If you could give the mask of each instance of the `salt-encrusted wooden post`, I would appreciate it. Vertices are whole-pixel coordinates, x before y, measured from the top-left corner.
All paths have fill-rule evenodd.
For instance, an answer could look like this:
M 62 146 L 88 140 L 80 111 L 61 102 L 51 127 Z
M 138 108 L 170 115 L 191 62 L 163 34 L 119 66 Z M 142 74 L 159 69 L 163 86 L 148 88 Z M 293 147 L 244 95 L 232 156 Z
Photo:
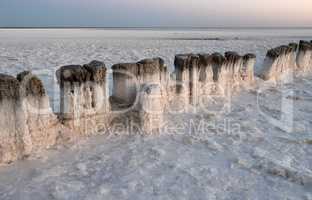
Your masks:
M 106 127 L 110 119 L 109 114 L 111 108 L 110 107 L 109 99 L 108 94 L 108 89 L 106 82 L 107 70 L 104 63 L 99 61 L 93 61 L 83 66 L 89 73 L 90 78 L 86 78 L 90 80 L 88 81 L 87 82 L 87 87 L 89 86 L 91 94 L 91 106 L 89 103 L 89 107 L 92 113 L 90 114 L 95 113 L 96 122 L 97 126 L 97 129 L 100 130 Z
M 198 56 L 193 56 L 191 57 L 190 70 L 190 103 L 193 105 L 197 105 L 199 102 L 199 89 L 198 84 L 199 86 L 199 56 L 197 55 Z
M 297 56 L 297 64 L 299 71 L 306 72 L 311 72 L 312 70 L 312 41 L 310 42 L 301 40 L 299 43 L 299 48 Z
M 223 95 L 225 93 L 224 91 L 224 87 L 222 83 L 221 85 L 224 75 L 222 75 L 223 69 L 222 71 L 222 67 L 225 61 L 225 57 L 222 54 L 218 53 L 214 53 L 210 55 L 211 59 L 212 66 L 213 72 L 213 79 L 215 87 L 213 91 L 211 92 L 214 94 L 219 94 Z
M 262 79 L 267 80 L 276 80 L 283 79 L 287 78 L 292 74 L 296 67 L 293 61 L 294 59 L 294 54 L 296 53 L 297 49 L 296 45 L 291 44 L 287 46 L 280 46 L 276 48 L 272 49 L 268 51 L 261 70 L 259 75 Z
M 243 64 L 240 70 L 240 83 L 244 85 L 251 86 L 253 84 L 254 80 L 254 66 L 256 62 L 256 56 L 253 54 L 247 54 L 243 56 Z
M 210 55 L 209 62 L 211 63 L 213 74 L 213 80 L 215 84 L 215 88 L 213 91 L 211 88 L 211 93 L 215 94 L 224 95 L 228 93 L 232 93 L 232 91 L 238 89 L 242 86 L 251 85 L 254 80 L 254 73 L 255 55 L 251 54 L 247 54 L 242 56 L 235 52 L 226 52 L 224 56 L 219 53 L 215 53 Z
M 215 90 L 215 84 L 213 78 L 213 67 L 212 56 L 208 54 L 199 54 L 199 62 L 198 81 L 198 89 L 197 96 L 198 94 L 198 99 L 197 99 L 200 106 L 204 106 L 205 108 L 206 104 L 210 101 L 210 96 Z
M 200 60 L 198 55 L 194 54 L 180 54 L 175 56 L 175 61 L 174 61 L 176 77 L 176 91 L 183 101 L 183 104 L 190 104 L 195 105 L 198 103 L 199 83 L 199 72 L 200 68 L 199 64 Z
M 143 84 L 141 88 L 139 102 L 139 116 L 142 132 L 147 133 L 159 132 L 163 124 L 164 106 L 162 103 L 161 98 L 162 98 L 160 85 L 156 84 Z
M 176 92 L 180 97 L 182 99 L 182 103 L 185 104 L 189 104 L 190 92 L 190 88 L 189 84 L 190 80 L 190 76 L 189 63 L 190 63 L 189 58 L 190 57 L 189 54 L 179 54 L 181 55 L 176 55 L 175 58 L 174 62 L 176 79 Z
M 232 92 L 232 90 L 244 85 L 252 84 L 254 80 L 254 74 L 255 55 L 249 54 L 242 56 L 235 52 L 226 52 L 224 56 L 219 53 L 207 54 L 180 54 L 175 56 L 176 89 L 176 91 L 185 104 L 197 105 L 198 103 L 202 103 L 203 99 L 213 94 L 221 95 L 225 95 Z
M 54 114 L 50 105 L 49 98 L 46 93 L 45 89 L 41 80 L 30 72 L 29 71 L 25 71 L 17 75 L 17 78 L 20 83 L 20 88 L 19 92 L 22 103 L 22 109 L 24 113 L 27 126 L 27 130 L 25 130 L 25 135 L 29 134 L 30 138 L 28 139 L 24 137 L 24 149 L 25 153 L 29 152 L 33 149 L 35 150 L 43 148 L 48 148 L 53 146 L 56 142 L 60 129 L 59 122 L 56 115 Z M 29 133 L 26 132 L 29 131 Z
M 56 72 L 59 84 L 60 84 L 60 117 L 65 125 L 83 135 L 90 135 L 106 129 L 109 118 L 109 107 L 106 82 L 106 68 L 103 62 L 93 61 L 85 66 L 77 65 L 63 66 Z
M 153 58 L 151 59 L 145 59 L 140 61 L 136 63 L 123 63 L 112 66 L 113 72 L 113 96 L 115 100 L 127 105 L 132 106 L 138 98 L 139 93 L 141 84 L 157 84 L 161 87 L 162 97 L 165 98 L 166 96 L 167 73 L 167 69 L 165 65 L 164 66 L 164 61 L 160 58 Z
M 239 87 L 240 75 L 240 69 L 242 69 L 243 63 L 243 57 L 241 56 L 236 52 L 234 52 L 230 51 L 225 53 L 225 60 L 221 68 L 221 77 L 225 78 L 221 81 L 222 83 L 220 84 L 224 85 L 224 89 L 231 91 Z
M 288 67 L 294 70 L 297 69 L 297 61 L 296 63 L 298 48 L 298 44 L 296 43 L 289 43 L 289 58 L 288 58 L 289 60 Z
M 199 96 L 211 94 L 212 91 L 214 86 L 213 85 L 213 66 L 212 59 L 211 55 L 207 54 L 199 54 L 199 70 L 198 74 L 199 86 L 198 84 L 199 90 Z
M 114 100 L 119 102 L 123 104 L 130 105 L 134 103 L 137 97 L 137 92 L 139 89 L 140 84 L 138 78 L 137 80 L 137 76 L 139 72 L 138 65 L 135 63 L 124 63 L 120 64 L 117 64 L 112 66 L 113 72 L 113 88 L 112 95 L 114 98 Z
M 17 75 L 17 78 L 2 74 L 0 76 L 0 111 L 1 115 L 0 122 L 0 163 L 8 163 L 23 157 L 29 155 L 34 151 L 51 147 L 55 144 L 59 131 L 58 121 L 56 117 L 53 113 L 50 107 L 49 100 L 42 83 L 38 78 L 29 72 L 25 71 Z
M 267 80 L 271 79 L 275 77 L 279 71 L 278 69 L 282 62 L 280 58 L 280 54 L 282 53 L 283 49 L 283 47 L 280 47 L 269 50 L 268 52 L 267 52 L 263 65 L 259 75 L 262 79 Z
M 0 128 L 1 126 L 0 135 L 0 163 L 8 163 L 18 159 L 23 156 L 23 151 L 24 147 L 22 138 L 20 133 L 25 130 L 26 124 L 20 122 L 24 122 L 24 116 L 20 115 L 23 113 L 21 109 L 22 108 L 19 93 L 19 81 L 14 77 L 4 74 L 0 74 L 0 114 L 1 112 L 0 121 Z

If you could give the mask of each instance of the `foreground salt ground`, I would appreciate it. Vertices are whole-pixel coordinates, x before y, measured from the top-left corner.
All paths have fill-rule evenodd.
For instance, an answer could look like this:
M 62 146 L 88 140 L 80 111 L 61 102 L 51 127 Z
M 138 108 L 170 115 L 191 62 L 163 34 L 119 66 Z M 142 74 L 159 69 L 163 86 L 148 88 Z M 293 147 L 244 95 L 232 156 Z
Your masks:
M 311 76 L 307 78 L 296 78 L 294 82 L 277 87 L 262 87 L 243 91 L 237 96 L 232 99 L 231 109 L 218 112 L 223 106 L 223 102 L 219 100 L 210 105 L 212 109 L 207 112 L 200 110 L 196 113 L 178 114 L 168 114 L 166 128 L 161 135 L 145 136 L 135 135 L 126 135 L 122 129 L 113 133 L 91 138 L 68 148 L 60 147 L 39 157 L 16 163 L 0 169 L 0 199 L 35 199 L 145 199 L 149 198 L 156 199 L 312 199 L 312 138 L 311 134 L 312 122 L 312 80 Z M 272 117 L 278 119 L 283 112 L 293 113 L 294 125 L 291 133 L 272 122 Z M 294 104 L 292 106 L 280 108 L 285 99 Z M 198 126 L 205 123 L 210 125 L 205 128 Z M 258 85 L 264 84 L 258 81 Z

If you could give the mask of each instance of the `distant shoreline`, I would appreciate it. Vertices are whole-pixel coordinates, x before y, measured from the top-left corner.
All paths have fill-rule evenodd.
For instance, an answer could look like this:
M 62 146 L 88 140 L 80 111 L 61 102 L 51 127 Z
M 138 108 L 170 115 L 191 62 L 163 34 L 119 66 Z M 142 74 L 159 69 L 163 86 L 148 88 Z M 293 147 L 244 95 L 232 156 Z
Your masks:
M 312 27 L 168 27 L 164 26 L 146 27 L 95 27 L 89 26 L 91 27 L 83 26 L 79 27 L 71 26 L 67 27 L 63 26 L 48 26 L 46 27 L 0 27 L 0 29 L 90 29 L 111 30 L 214 30 L 212 29 L 221 30 L 228 30 L 243 29 L 250 30 L 265 29 L 269 30 L 276 29 L 312 29 Z

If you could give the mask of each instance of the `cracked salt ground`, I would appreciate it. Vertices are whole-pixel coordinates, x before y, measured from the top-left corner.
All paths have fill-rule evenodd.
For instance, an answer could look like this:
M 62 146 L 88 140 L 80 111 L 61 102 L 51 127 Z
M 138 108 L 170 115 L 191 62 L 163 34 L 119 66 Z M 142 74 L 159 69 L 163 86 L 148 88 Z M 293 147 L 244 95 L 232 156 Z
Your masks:
M 99 136 L 82 142 L 69 149 L 60 148 L 46 154 L 44 158 L 15 163 L 11 166 L 0 169 L 0 199 L 91 199 L 144 199 L 148 198 L 157 199 L 312 199 L 312 163 L 311 132 L 306 129 L 295 128 L 294 132 L 287 132 L 273 125 L 258 111 L 256 90 L 248 90 L 232 98 L 231 112 L 221 113 L 176 114 L 175 117 L 167 116 L 169 124 L 174 125 L 183 124 L 193 118 L 195 126 L 202 121 L 223 124 L 225 119 L 240 126 L 239 132 L 230 132 L 221 128 L 210 127 L 200 132 L 193 132 L 186 126 L 182 126 L 177 134 L 164 133 L 157 136 Z M 307 108 L 311 108 L 312 102 L 296 100 L 293 109 L 295 117 L 294 126 L 297 127 L 310 121 L 310 112 Z M 303 98 L 312 92 L 309 82 L 303 82 L 300 78 L 296 78 L 293 84 L 287 85 L 300 93 L 295 93 L 298 97 Z M 262 92 L 267 96 L 273 95 L 270 102 L 264 102 L 264 106 L 270 103 L 272 108 L 279 110 L 278 101 L 272 101 L 279 98 L 279 93 L 266 90 Z

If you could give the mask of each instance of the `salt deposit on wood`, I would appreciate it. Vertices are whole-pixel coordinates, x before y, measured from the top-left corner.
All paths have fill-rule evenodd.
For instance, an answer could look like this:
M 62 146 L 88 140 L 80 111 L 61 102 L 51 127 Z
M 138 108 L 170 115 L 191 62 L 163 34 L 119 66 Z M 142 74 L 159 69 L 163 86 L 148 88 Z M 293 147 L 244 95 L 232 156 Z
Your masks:
M 213 69 L 212 56 L 208 54 L 199 54 L 199 60 L 200 58 L 199 65 L 199 75 L 198 80 L 199 84 L 198 89 L 199 87 L 199 95 L 207 95 L 211 94 L 213 85 L 213 81 L 214 73 Z
M 174 56 L 176 57 L 174 62 L 175 66 L 176 80 L 176 91 L 180 98 L 181 98 L 181 102 L 184 104 L 196 104 L 197 100 L 198 75 L 199 67 L 199 56 L 194 54 L 182 54 Z
M 78 136 L 95 134 L 107 129 L 112 119 L 112 113 L 108 95 L 106 78 L 107 70 L 103 62 L 93 60 L 90 64 L 62 66 L 56 73 L 60 88 L 60 107 L 59 120 L 50 108 L 50 102 L 42 83 L 38 78 L 27 71 L 18 74 L 17 78 L 0 73 L 0 110 L 3 115 L 0 119 L 0 124 L 2 128 L 0 136 L 0 163 L 7 163 L 28 155 L 37 150 L 55 145 L 58 137 L 66 135 L 65 131 L 70 132 Z M 253 86 L 254 78 L 255 55 L 249 54 L 242 56 L 235 52 L 229 51 L 223 55 L 219 53 L 207 54 L 180 54 L 175 56 L 175 80 L 170 80 L 164 61 L 160 58 L 145 59 L 135 63 L 121 63 L 113 66 L 113 100 L 132 107 L 127 114 L 138 114 L 141 128 L 146 133 L 152 133 L 161 129 L 164 121 L 163 116 L 165 112 L 171 112 L 167 108 L 169 100 L 173 98 L 172 104 L 181 104 L 186 108 L 190 105 L 196 106 L 212 95 L 227 95 L 239 90 L 242 86 L 247 87 Z M 295 71 L 304 72 L 309 71 L 312 65 L 311 56 L 311 43 L 300 41 L 299 50 L 297 55 L 297 44 L 292 43 L 287 46 L 281 46 L 268 51 L 260 76 L 266 80 L 278 80 Z M 67 131 L 61 130 L 62 124 L 66 126 Z M 173 91 L 171 84 L 175 86 Z
M 160 58 L 154 58 L 152 59 L 145 59 L 140 61 L 136 63 L 125 63 L 117 64 L 112 66 L 113 72 L 113 96 L 116 100 L 129 105 L 133 105 L 137 99 L 141 84 L 159 84 L 161 87 L 162 96 L 165 98 L 167 94 L 166 95 L 167 78 L 168 80 L 167 72 L 167 68 L 164 64 L 164 61 Z
M 28 72 L 23 72 L 17 75 L 17 79 L 14 77 L 6 75 L 0 75 L 0 92 L 1 100 L 0 108 L 2 115 L 0 122 L 2 128 L 0 136 L 0 162 L 5 163 L 10 162 L 28 155 L 34 151 L 44 148 L 48 148 L 55 145 L 59 130 L 59 126 L 57 118 L 52 111 L 50 107 L 49 99 L 45 92 L 42 82 L 35 76 Z
M 176 92 L 182 100 L 183 104 L 187 104 L 189 103 L 190 89 L 190 84 L 189 86 L 190 80 L 190 71 L 189 67 L 192 57 L 192 55 L 184 54 L 186 55 L 176 55 L 175 58 L 174 63 L 175 67 L 176 83 Z
M 141 87 L 139 104 L 140 106 L 139 115 L 142 131 L 146 133 L 151 133 L 154 131 L 159 131 L 163 124 L 164 106 L 162 103 L 161 98 L 162 98 L 161 93 L 161 89 L 159 85 L 155 84 L 146 84 Z
M 60 117 L 63 123 L 71 129 L 82 135 L 89 135 L 105 129 L 107 125 L 109 117 L 108 114 L 110 109 L 108 101 L 106 79 L 106 68 L 103 62 L 93 61 L 91 63 L 82 66 L 78 65 L 63 66 L 56 72 L 60 88 L 61 101 L 60 110 Z
M 24 138 L 25 148 L 25 152 L 30 152 L 31 148 L 47 148 L 53 146 L 56 142 L 57 137 L 59 133 L 59 123 L 56 116 L 53 112 L 50 106 L 49 98 L 46 93 L 43 85 L 40 79 L 30 73 L 26 71 L 21 73 L 17 75 L 17 78 L 20 82 L 20 91 L 21 99 L 26 122 L 29 133 L 30 138 L 27 143 Z
M 19 81 L 15 78 L 11 76 L 0 74 L 0 107 L 1 117 L 0 124 L 1 128 L 0 141 L 0 162 L 5 163 L 13 161 L 22 156 L 23 148 L 23 143 L 21 139 L 21 135 L 19 130 L 25 130 L 25 124 L 18 123 L 24 121 L 20 113 L 22 113 L 21 108 L 21 103 L 19 100 Z
M 210 95 L 215 94 L 225 95 L 226 93 L 238 88 L 242 85 L 251 85 L 254 79 L 253 70 L 254 72 L 255 56 L 252 54 L 248 54 L 244 56 L 240 56 L 235 52 L 226 52 L 224 56 L 218 53 L 210 54 L 184 54 L 176 55 L 175 60 L 175 69 L 177 85 L 176 87 L 176 91 L 182 101 L 186 104 L 196 105 L 200 102 L 202 102 L 204 98 Z
M 260 73 L 260 77 L 265 80 L 278 80 L 288 78 L 296 69 L 296 63 L 294 62 L 294 58 L 297 51 L 297 45 L 292 43 L 287 46 L 280 46 L 275 48 L 268 51 L 265 59 L 263 65 L 262 69 Z
M 256 60 L 256 56 L 253 54 L 246 54 L 243 58 L 243 65 L 240 69 L 240 81 L 242 84 L 249 85 L 253 83 L 254 81 L 254 67 Z
M 297 58 L 297 64 L 300 71 L 307 72 L 311 72 L 312 68 L 312 42 L 304 41 L 301 40 L 299 43 L 299 48 Z

